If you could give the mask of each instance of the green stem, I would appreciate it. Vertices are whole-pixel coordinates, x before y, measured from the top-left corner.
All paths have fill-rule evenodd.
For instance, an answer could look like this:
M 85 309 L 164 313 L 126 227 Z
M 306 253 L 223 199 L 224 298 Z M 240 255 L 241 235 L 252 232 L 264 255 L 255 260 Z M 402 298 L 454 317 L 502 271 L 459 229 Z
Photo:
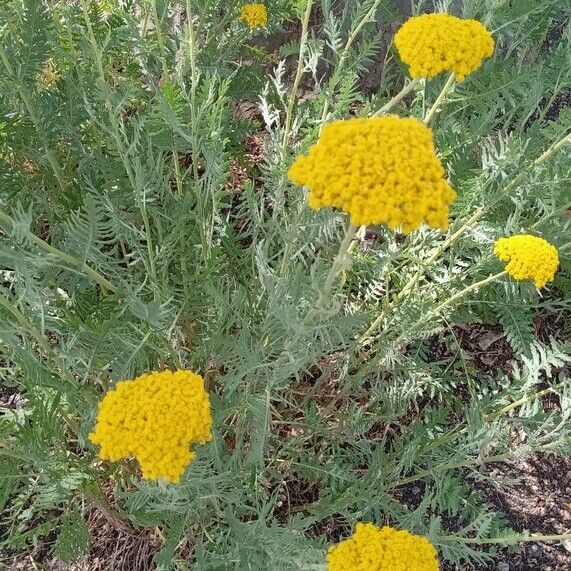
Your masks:
M 455 80 L 455 75 L 451 73 L 446 82 L 437 98 L 425 116 L 424 121 L 428 125 L 439 108 L 441 104 L 445 98 L 453 84 Z
M 307 0 L 306 8 L 302 20 L 302 28 L 301 32 L 299 54 L 298 59 L 298 63 L 289 99 L 286 111 L 286 116 L 280 156 L 282 161 L 285 156 L 285 153 L 290 140 L 291 134 L 290 132 L 293 120 L 293 114 L 297 97 L 298 88 L 303 74 L 305 53 L 307 45 L 309 21 L 313 4 L 313 0 Z
M 384 105 L 379 109 L 371 115 L 375 116 L 383 115 L 398 103 L 420 83 L 421 79 L 414 79 L 406 84 L 399 93 L 398 93 Z
M 119 288 L 111 282 L 96 270 L 92 268 L 84 262 L 75 257 L 52 246 L 34 234 L 28 231 L 28 239 L 33 243 L 45 251 L 53 255 L 69 266 L 78 269 L 91 278 L 105 290 L 117 293 Z M 3 223 L 11 229 L 15 227 L 16 223 L 7 213 L 0 209 L 0 223 Z
M 318 299 L 314 309 L 307 314 L 305 320 L 312 318 L 315 311 L 322 309 L 329 297 L 334 282 L 346 265 L 347 261 L 347 257 L 350 252 L 350 246 L 356 233 L 358 228 L 354 224 L 349 224 L 334 260 L 322 287 L 320 291 Z
M 337 86 L 344 70 L 344 66 L 350 51 L 351 47 L 365 25 L 370 22 L 382 0 L 375 0 L 374 4 L 352 31 L 347 40 L 341 52 L 338 64 L 330 81 L 330 85 L 332 90 Z M 330 101 L 328 97 L 324 104 L 321 117 L 321 126 L 323 126 L 329 111 Z
M 519 407 L 527 403 L 538 399 L 545 395 L 556 391 L 570 382 L 568 379 L 551 387 L 526 395 L 494 412 L 486 414 L 484 418 L 486 422 L 491 422 L 497 420 L 506 414 Z M 460 436 L 466 432 L 469 427 L 463 426 L 450 431 L 442 435 L 418 452 L 419 457 L 444 444 L 455 439 L 456 437 Z
M 169 77 L 169 71 L 168 66 L 166 61 L 165 50 L 165 45 L 162 30 L 162 22 L 159 17 L 157 7 L 157 2 L 153 1 L 151 4 L 153 12 L 153 18 L 155 22 L 155 30 L 157 38 L 157 42 L 159 47 L 159 57 L 161 64 L 163 76 L 164 81 L 167 81 Z
M 105 495 L 97 483 L 93 482 L 93 486 L 96 489 L 84 488 L 83 490 L 83 494 L 88 501 L 93 505 L 114 528 L 121 530 L 127 533 L 131 534 L 135 531 L 128 520 L 114 508 L 110 504 Z
M 309 324 L 319 313 L 324 307 L 329 299 L 333 285 L 336 279 L 346 266 L 347 258 L 350 252 L 350 246 L 358 227 L 356 227 L 350 223 L 341 242 L 337 253 L 333 261 L 327 276 L 319 292 L 318 299 L 310 308 L 307 312 L 302 321 L 303 326 Z M 284 352 L 288 353 L 301 335 L 301 331 L 298 331 L 294 336 L 286 341 L 284 345 Z
M 513 545 L 525 542 L 562 542 L 571 540 L 571 533 L 547 535 L 541 534 L 529 534 L 525 533 L 519 535 L 506 537 L 484 538 L 469 538 L 457 536 L 440 536 L 440 539 L 455 541 L 459 541 L 463 543 L 476 544 L 490 544 Z
M 507 274 L 506 270 L 490 276 L 478 282 L 472 284 L 461 290 L 444 301 L 431 310 L 418 321 L 409 327 L 393 341 L 393 346 L 398 346 L 398 345 L 404 337 L 421 325 L 432 320 L 438 319 L 439 315 L 442 310 L 469 293 L 479 289 L 484 286 L 495 281 Z
M 444 471 L 455 469 L 470 467 L 478 463 L 485 464 L 490 463 L 502 462 L 514 457 L 512 453 L 504 453 L 477 460 L 473 459 L 461 461 L 440 464 L 431 469 L 421 471 L 407 478 L 402 479 L 388 486 L 389 490 L 420 480 L 437 473 Z
M 434 308 L 428 315 L 431 317 L 438 315 L 442 309 L 443 309 L 467 294 L 497 280 L 507 274 L 507 270 L 503 270 L 480 281 L 470 285 L 455 294 Z

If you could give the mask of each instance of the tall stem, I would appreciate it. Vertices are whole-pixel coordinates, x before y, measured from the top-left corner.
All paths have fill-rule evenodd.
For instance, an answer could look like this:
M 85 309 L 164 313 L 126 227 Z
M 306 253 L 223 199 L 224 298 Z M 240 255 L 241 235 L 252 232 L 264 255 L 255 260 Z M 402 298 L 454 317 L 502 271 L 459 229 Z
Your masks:
M 440 536 L 440 539 L 446 539 L 459 541 L 463 543 L 476 544 L 490 544 L 513 545 L 524 542 L 563 542 L 571 540 L 571 533 L 546 535 L 542 534 L 533 534 L 525 533 L 513 536 L 489 538 L 469 538 L 457 536 Z
M 448 93 L 454 82 L 455 78 L 454 74 L 451 74 L 448 78 L 445 84 L 437 98 L 425 116 L 424 121 L 427 125 L 430 122 L 434 115 L 437 111 Z
M 293 114 L 297 98 L 297 94 L 304 67 L 304 61 L 307 44 L 309 21 L 313 4 L 313 0 L 307 0 L 306 8 L 302 20 L 302 28 L 301 32 L 299 54 L 298 59 L 298 63 L 289 99 L 286 111 L 286 116 L 284 128 L 284 132 L 281 147 L 281 155 L 280 159 L 283 160 L 292 133 L 290 133 L 293 120 Z
M 420 83 L 421 79 L 414 79 L 406 84 L 399 93 L 398 93 L 384 105 L 379 109 L 371 115 L 376 116 L 382 115 L 388 111 L 394 106 L 398 103 Z
M 328 299 L 334 282 L 346 265 L 347 257 L 350 252 L 350 246 L 356 233 L 358 228 L 354 224 L 349 224 L 343 239 L 340 244 L 339 249 L 334 259 L 331 267 L 320 291 L 318 299 L 314 308 L 307 313 L 305 320 L 307 320 L 314 315 L 316 311 L 323 308 Z
M 455 294 L 434 308 L 429 314 L 431 316 L 437 316 L 442 310 L 469 293 L 497 280 L 507 274 L 506 270 L 502 271 L 470 285 Z
M 367 22 L 370 22 L 382 0 L 376 0 L 369 10 L 350 34 L 341 52 L 337 66 L 330 81 L 330 84 L 334 90 L 341 77 L 344 70 L 344 66 L 351 48 L 354 42 Z M 321 126 L 325 121 L 328 114 L 330 102 L 329 98 L 327 98 L 324 104 L 321 117 Z
M 306 325 L 319 314 L 320 310 L 324 308 L 328 300 L 336 278 L 337 278 L 346 266 L 347 258 L 350 253 L 350 246 L 355 235 L 358 229 L 355 225 L 349 223 L 336 255 L 333 261 L 327 276 L 319 292 L 318 299 L 310 308 L 303 319 L 302 324 Z M 285 352 L 287 353 L 300 337 L 301 332 L 298 332 L 294 337 L 289 339 L 285 344 Z
M 111 102 L 108 98 L 105 102 L 105 107 L 108 114 L 113 137 L 117 146 L 117 150 L 122 162 L 131 186 L 138 201 L 140 189 L 134 173 L 129 162 L 128 150 L 126 148 L 121 136 L 121 125 L 117 119 Z M 155 262 L 155 250 L 153 244 L 150 223 L 146 208 L 146 202 L 144 194 L 141 191 L 140 203 L 139 207 L 145 232 L 145 237 L 150 273 L 153 280 L 153 284 L 157 284 L 157 278 Z M 102 55 L 94 33 L 90 18 L 88 5 L 86 0 L 81 0 L 83 16 L 88 34 L 89 41 L 95 60 L 100 80 L 102 85 L 106 85 L 105 71 L 104 71 Z

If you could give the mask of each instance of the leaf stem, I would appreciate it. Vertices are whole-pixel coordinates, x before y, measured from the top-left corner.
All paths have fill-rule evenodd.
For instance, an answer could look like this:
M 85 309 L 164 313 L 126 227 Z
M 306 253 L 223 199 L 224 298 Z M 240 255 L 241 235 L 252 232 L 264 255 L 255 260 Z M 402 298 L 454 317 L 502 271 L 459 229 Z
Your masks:
M 36 129 L 39 138 L 44 148 L 46 157 L 51 166 L 61 191 L 65 193 L 66 187 L 61 167 L 54 152 L 49 145 L 42 126 L 30 99 L 28 92 L 24 86 L 20 83 L 8 58 L 4 47 L 0 42 L 0 57 L 10 77 L 14 82 L 17 90 L 22 100 L 30 118 Z
M 430 109 L 429 109 L 423 121 L 428 125 L 435 114 L 438 110 L 441 104 L 445 98 L 453 84 L 455 80 L 455 76 L 452 72 L 448 78 L 440 93 Z
M 340 79 L 351 47 L 354 42 L 366 23 L 370 22 L 382 0 L 376 0 L 367 13 L 353 30 L 350 34 L 341 52 L 338 64 L 329 83 L 332 89 L 334 90 Z M 321 127 L 326 120 L 329 111 L 330 101 L 328 97 L 325 101 L 321 117 Z

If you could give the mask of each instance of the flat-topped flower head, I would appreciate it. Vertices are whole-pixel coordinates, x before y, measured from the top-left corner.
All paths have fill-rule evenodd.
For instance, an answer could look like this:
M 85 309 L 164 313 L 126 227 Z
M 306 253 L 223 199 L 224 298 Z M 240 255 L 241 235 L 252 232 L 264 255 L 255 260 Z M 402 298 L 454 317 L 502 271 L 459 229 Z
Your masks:
M 381 528 L 369 523 L 358 523 L 354 534 L 347 539 L 329 548 L 327 556 L 327 571 L 438 571 L 437 552 L 430 542 L 423 536 L 414 535 L 405 530 L 398 530 L 386 526 Z
M 266 5 L 259 3 L 250 3 L 243 6 L 240 14 L 239 19 L 246 23 L 250 29 L 262 28 L 267 25 L 268 17 Z
M 394 41 L 401 59 L 409 68 L 409 72 L 412 78 L 429 78 L 437 75 L 443 71 L 454 73 L 457 80 L 461 81 L 467 76 L 479 68 L 483 60 L 493 55 L 495 43 L 490 33 L 480 22 L 470 19 L 462 19 L 443 13 L 432 13 L 412 17 L 404 23 L 395 35 Z
M 205 444 L 211 440 L 211 418 L 209 400 L 202 377 L 189 371 L 179 370 L 147 373 L 132 380 L 118 382 L 115 388 L 107 392 L 100 403 L 95 430 L 88 436 L 92 443 L 100 445 L 99 458 L 114 461 L 130 456 L 135 457 L 140 464 L 144 478 L 151 480 L 159 479 L 178 484 L 185 469 L 197 455 L 191 448 L 193 444 Z
M 530 235 L 521 234 L 499 239 L 495 242 L 494 252 L 500 260 L 507 263 L 506 268 L 507 273 L 516 280 L 532 280 L 537 288 L 542 288 L 549 282 L 553 281 L 559 265 L 559 255 L 557 249 L 545 239 Z
M 400 227 L 406 233 L 416 230 L 423 222 L 433 228 L 446 229 L 448 225 L 449 205 L 457 196 L 446 180 L 444 170 L 435 152 L 431 130 L 418 119 L 383 116 L 335 121 L 325 125 L 317 143 L 310 148 L 308 154 L 297 157 L 288 174 L 290 180 L 309 189 L 308 203 L 314 210 L 326 206 L 338 208 L 347 213 L 355 225 L 385 224 L 394 230 Z

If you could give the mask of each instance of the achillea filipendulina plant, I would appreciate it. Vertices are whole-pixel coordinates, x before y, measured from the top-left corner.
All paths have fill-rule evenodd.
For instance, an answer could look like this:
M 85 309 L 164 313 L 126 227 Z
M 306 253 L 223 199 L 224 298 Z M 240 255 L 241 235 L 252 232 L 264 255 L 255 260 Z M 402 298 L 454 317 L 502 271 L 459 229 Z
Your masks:
M 317 143 L 310 148 L 308 154 L 299 156 L 288 171 L 289 178 L 296 184 L 306 186 L 309 190 L 308 204 L 315 209 L 327 206 L 338 208 L 350 215 L 352 225 L 385 224 L 392 229 L 401 228 L 407 234 L 424 223 L 433 228 L 446 229 L 448 225 L 449 205 L 457 196 L 446 180 L 444 170 L 435 152 L 431 130 L 418 119 L 393 116 L 357 118 L 329 123 L 325 126 Z
M 240 14 L 239 19 L 246 23 L 250 29 L 262 28 L 267 25 L 268 17 L 267 9 L 265 5 L 260 3 L 250 3 L 243 6 Z
M 211 440 L 211 420 L 209 400 L 202 377 L 189 371 L 179 370 L 174 372 L 170 371 L 154 372 L 142 375 L 133 380 L 119 382 L 114 389 L 108 391 L 100 403 L 95 429 L 89 436 L 90 441 L 101 446 L 99 457 L 113 461 L 133 455 L 139 462 L 145 479 L 159 479 L 178 484 L 185 469 L 197 455 L 190 447 L 195 444 L 205 444 Z
M 507 263 L 506 270 L 511 277 L 519 281 L 526 280 L 532 280 L 537 288 L 542 288 L 549 282 L 553 281 L 559 265 L 559 255 L 557 249 L 545 239 L 535 236 L 522 234 L 498 239 L 495 243 L 494 252 L 500 260 Z
M 430 542 L 423 536 L 414 535 L 405 530 L 398 530 L 387 526 L 380 528 L 370 523 L 358 523 L 352 536 L 329 548 L 327 556 L 327 571 L 438 571 L 437 552 Z
M 494 41 L 489 31 L 479 21 L 468 19 L 461 19 L 443 12 L 412 17 L 403 24 L 394 37 L 395 45 L 403 62 L 409 67 L 409 72 L 412 78 L 429 78 L 437 75 L 443 71 L 449 71 L 460 81 L 479 68 L 483 60 L 491 56 L 494 50 Z

